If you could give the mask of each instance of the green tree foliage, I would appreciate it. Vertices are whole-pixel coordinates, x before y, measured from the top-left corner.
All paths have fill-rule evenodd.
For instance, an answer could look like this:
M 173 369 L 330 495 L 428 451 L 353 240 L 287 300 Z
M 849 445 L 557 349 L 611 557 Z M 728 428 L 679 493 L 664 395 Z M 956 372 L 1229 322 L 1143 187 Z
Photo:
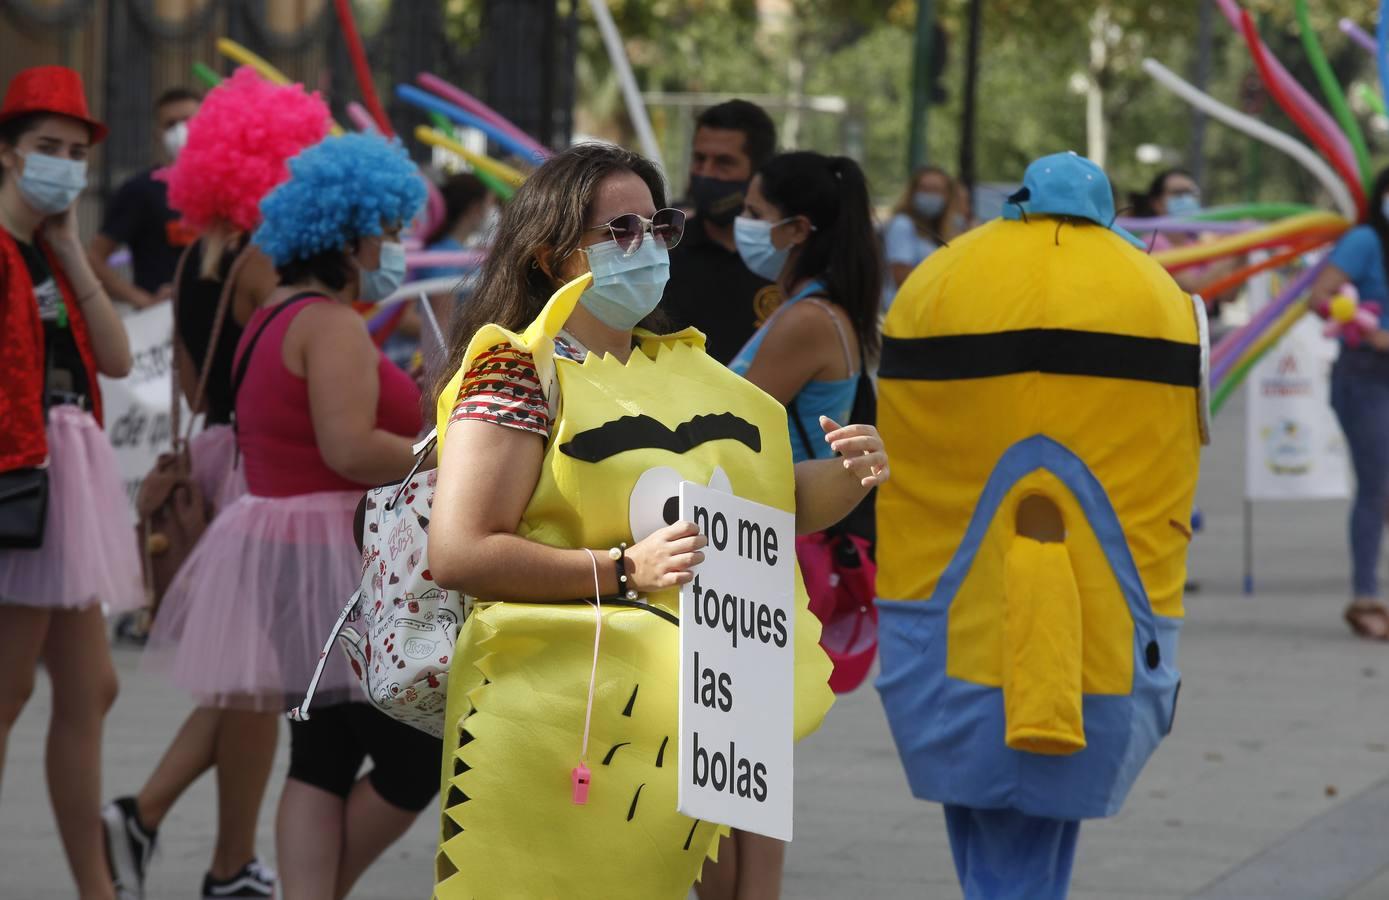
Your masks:
M 609 0 L 643 90 L 786 95 L 796 92 L 843 97 L 864 130 L 859 134 L 831 115 L 802 116 L 798 145 L 834 154 L 858 147 L 875 194 L 882 202 L 895 198 L 905 182 L 915 0 L 786 0 L 759 4 L 754 0 Z M 1031 158 L 1062 149 L 1086 150 L 1085 85 L 1091 78 L 1103 91 L 1109 168 L 1117 188 L 1139 191 L 1162 166 L 1138 162 L 1135 150 L 1144 143 L 1164 147 L 1177 165 L 1187 162 L 1193 118 L 1190 108 L 1158 87 L 1141 69 L 1141 60 L 1151 55 L 1187 78 L 1194 72 L 1199 0 L 984 0 L 975 165 L 981 181 L 1015 181 Z M 1293 163 L 1213 121 L 1207 125 L 1204 152 L 1207 200 L 1217 203 L 1249 199 L 1318 200 L 1315 184 Z M 946 101 L 930 110 L 928 145 L 931 160 L 953 171 L 958 167 L 967 0 L 934 0 L 947 40 Z M 580 123 L 590 132 L 632 140 L 620 95 L 585 0 L 567 0 L 579 4 L 582 37 L 579 76 Z M 1244 42 L 1215 9 L 1213 17 L 1213 50 L 1207 91 L 1224 102 L 1256 112 L 1275 127 L 1297 132 L 1259 88 Z M 1344 0 L 1335 4 L 1312 2 L 1313 24 L 1339 78 L 1348 88 L 1356 82 L 1379 86 L 1372 58 L 1338 31 L 1337 22 L 1344 15 L 1372 30 L 1377 14 L 1375 0 Z M 1273 51 L 1318 100 L 1322 100 L 1298 39 L 1291 3 L 1281 0 L 1245 0 Z M 655 124 L 673 164 L 682 159 L 679 144 L 688 140 L 688 110 L 656 110 Z M 1103 67 L 1094 68 L 1090 24 L 1101 7 L 1110 21 Z M 1389 142 L 1382 126 L 1366 128 L 1377 165 L 1389 161 Z M 465 17 L 470 0 L 449 0 L 452 15 Z M 683 173 L 671 172 L 675 188 L 683 187 Z

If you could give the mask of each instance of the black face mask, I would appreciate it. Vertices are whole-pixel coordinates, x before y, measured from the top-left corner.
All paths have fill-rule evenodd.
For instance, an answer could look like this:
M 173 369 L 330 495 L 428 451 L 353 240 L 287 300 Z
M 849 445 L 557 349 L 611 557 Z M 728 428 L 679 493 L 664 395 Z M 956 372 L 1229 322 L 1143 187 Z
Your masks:
M 743 208 L 748 181 L 730 181 L 701 176 L 691 176 L 689 186 L 689 195 L 695 206 L 696 215 L 714 225 L 722 227 L 731 224 Z

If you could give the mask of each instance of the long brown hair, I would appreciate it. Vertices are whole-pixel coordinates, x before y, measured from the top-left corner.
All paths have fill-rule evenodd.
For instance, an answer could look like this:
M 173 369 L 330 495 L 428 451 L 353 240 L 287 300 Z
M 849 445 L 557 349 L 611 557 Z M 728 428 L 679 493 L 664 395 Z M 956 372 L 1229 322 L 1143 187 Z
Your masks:
M 529 175 L 504 209 L 474 293 L 458 311 L 452 326 L 448 363 L 442 368 L 434 392 L 436 397 L 462 363 L 473 334 L 489 323 L 519 332 L 537 316 L 559 284 L 539 263 L 543 250 L 555 264 L 579 248 L 598 187 L 609 175 L 629 171 L 644 180 L 658 209 L 666 205 L 666 188 L 660 172 L 647 158 L 617 146 L 598 143 L 582 143 L 563 150 Z

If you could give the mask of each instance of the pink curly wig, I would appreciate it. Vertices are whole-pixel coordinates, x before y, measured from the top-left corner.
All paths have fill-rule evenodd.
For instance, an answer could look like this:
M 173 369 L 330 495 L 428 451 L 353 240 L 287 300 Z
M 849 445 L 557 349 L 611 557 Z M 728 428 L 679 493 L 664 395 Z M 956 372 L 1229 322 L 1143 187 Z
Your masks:
M 242 231 L 252 231 L 260 221 L 259 202 L 273 188 L 289 177 L 288 159 L 327 136 L 331 120 L 328 108 L 316 92 L 309 95 L 299 83 L 277 87 L 247 67 L 241 67 L 228 79 L 207 94 L 195 116 L 189 122 L 188 140 L 174 163 L 161 174 L 168 184 L 168 201 L 188 225 L 200 230 L 222 221 Z

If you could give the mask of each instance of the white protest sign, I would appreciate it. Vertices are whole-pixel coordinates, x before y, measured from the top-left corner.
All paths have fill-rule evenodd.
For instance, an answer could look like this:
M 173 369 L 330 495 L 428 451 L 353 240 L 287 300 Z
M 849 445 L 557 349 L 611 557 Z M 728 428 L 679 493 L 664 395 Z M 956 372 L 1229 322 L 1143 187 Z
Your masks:
M 709 540 L 704 561 L 681 593 L 680 732 L 678 810 L 685 815 L 788 841 L 792 838 L 793 795 L 795 527 L 794 515 L 686 481 L 680 485 L 680 518 L 696 523 Z
M 100 378 L 105 430 L 115 451 L 121 476 L 131 503 L 132 521 L 135 517 L 134 499 L 142 479 L 153 467 L 159 456 L 171 447 L 169 415 L 171 380 L 174 376 L 172 341 L 172 307 L 167 301 L 124 315 L 123 320 L 129 338 L 133 361 L 131 373 L 123 379 Z M 182 414 L 188 415 L 185 402 Z
M 1344 438 L 1330 404 L 1330 370 L 1339 351 L 1338 342 L 1323 335 L 1323 321 L 1310 314 L 1303 317 L 1249 373 L 1246 412 L 1246 497 L 1251 500 L 1339 499 L 1349 497 L 1350 469 Z M 1267 302 L 1270 291 L 1267 276 L 1251 282 L 1250 301 L 1255 308 Z

